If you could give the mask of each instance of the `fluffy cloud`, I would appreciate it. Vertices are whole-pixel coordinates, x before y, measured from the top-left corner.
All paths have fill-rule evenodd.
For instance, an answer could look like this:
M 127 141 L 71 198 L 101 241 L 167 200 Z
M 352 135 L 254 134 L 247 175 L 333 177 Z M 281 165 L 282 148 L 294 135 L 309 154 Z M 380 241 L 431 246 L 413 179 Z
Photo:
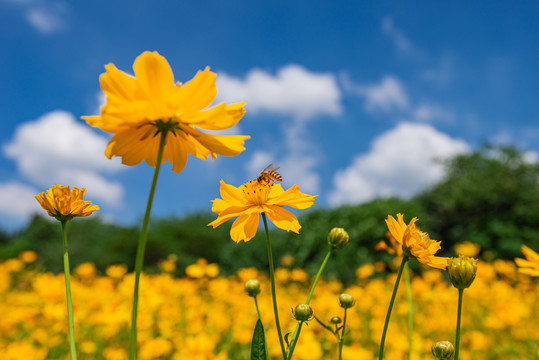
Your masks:
M 409 109 L 409 99 L 403 86 L 398 79 L 387 74 L 378 84 L 366 85 L 350 85 L 355 93 L 365 98 L 365 107 L 368 112 L 377 112 L 381 111 L 385 112 L 389 112 L 397 110 L 403 111 Z
M 428 186 L 433 184 L 442 179 L 444 172 L 443 165 L 438 161 L 470 150 L 468 146 L 463 140 L 452 138 L 429 125 L 405 122 L 382 134 L 374 140 L 368 153 L 357 156 L 349 167 L 338 172 L 334 177 L 334 189 L 330 195 L 329 201 L 332 206 L 364 202 L 380 196 L 384 197 L 395 196 L 409 197 Z
M 298 119 L 307 119 L 319 115 L 337 115 L 341 113 L 341 95 L 335 75 L 328 73 L 313 73 L 298 65 L 289 65 L 279 69 L 275 76 L 260 69 L 254 69 L 248 72 L 244 80 L 220 73 L 217 78 L 218 100 L 230 102 L 245 101 L 247 110 L 252 113 L 263 112 L 270 112 L 292 116 Z
M 18 170 L 31 182 L 45 189 L 56 183 L 81 187 L 86 187 L 89 198 L 98 199 L 103 203 L 111 205 L 118 205 L 123 195 L 123 188 L 120 183 L 108 180 L 101 174 L 115 172 L 122 168 L 118 159 L 108 160 L 103 153 L 108 141 L 107 139 L 94 133 L 90 128 L 77 122 L 72 114 L 64 111 L 54 111 L 43 116 L 37 120 L 24 123 L 17 128 L 12 141 L 3 147 L 4 154 L 16 162 Z
M 0 214 L 15 218 L 24 217 L 32 213 L 39 212 L 40 206 L 33 196 L 39 193 L 36 189 L 16 182 L 8 182 L 6 183 L 0 183 Z

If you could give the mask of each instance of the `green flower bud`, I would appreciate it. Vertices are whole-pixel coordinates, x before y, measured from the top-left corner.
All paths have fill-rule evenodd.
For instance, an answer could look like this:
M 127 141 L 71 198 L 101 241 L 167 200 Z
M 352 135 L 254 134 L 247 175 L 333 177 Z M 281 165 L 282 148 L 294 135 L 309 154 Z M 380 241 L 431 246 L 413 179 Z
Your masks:
M 335 324 L 336 325 L 341 323 L 342 321 L 340 317 L 336 316 L 332 318 L 331 318 L 330 322 L 331 324 Z
M 342 293 L 339 297 L 340 306 L 345 309 L 350 308 L 355 304 L 355 300 L 354 299 L 351 295 L 344 293 Z
M 347 244 L 349 240 L 349 236 L 347 232 L 342 228 L 335 228 L 331 229 L 328 235 L 328 244 L 333 248 L 337 250 L 342 248 Z
M 433 356 L 437 359 L 444 360 L 449 360 L 453 358 L 455 351 L 455 349 L 452 343 L 448 341 L 441 341 L 433 344 L 431 348 Z
M 312 318 L 313 314 L 313 310 L 312 309 L 309 305 L 305 304 L 298 304 L 293 311 L 294 318 L 299 321 L 308 321 Z
M 477 270 L 477 259 L 472 258 L 463 256 L 459 256 L 458 258 L 448 258 L 448 268 L 449 277 L 453 286 L 459 289 L 464 289 L 469 287 L 473 282 L 476 276 Z
M 261 291 L 260 285 L 259 281 L 255 279 L 250 279 L 252 280 L 248 280 L 245 284 L 245 290 L 250 297 L 254 297 L 260 293 Z

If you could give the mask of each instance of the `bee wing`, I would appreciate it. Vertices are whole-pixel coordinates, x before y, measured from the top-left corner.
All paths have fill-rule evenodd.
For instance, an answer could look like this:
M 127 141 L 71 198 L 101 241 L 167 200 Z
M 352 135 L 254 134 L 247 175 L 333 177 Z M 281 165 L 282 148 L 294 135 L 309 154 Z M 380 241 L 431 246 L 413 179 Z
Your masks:
M 273 163 L 270 164 L 265 168 L 260 172 L 262 173 L 267 171 L 271 171 L 270 169 L 273 165 Z

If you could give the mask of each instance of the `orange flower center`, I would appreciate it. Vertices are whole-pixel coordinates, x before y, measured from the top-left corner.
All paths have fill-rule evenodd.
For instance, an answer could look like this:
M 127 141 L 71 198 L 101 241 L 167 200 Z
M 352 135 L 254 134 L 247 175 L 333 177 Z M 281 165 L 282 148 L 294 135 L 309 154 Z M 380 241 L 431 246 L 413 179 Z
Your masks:
M 252 203 L 254 205 L 263 205 L 267 202 L 271 189 L 273 185 L 273 181 L 269 182 L 260 182 L 256 180 L 251 180 L 247 183 L 241 186 L 241 188 L 244 195 L 248 202 Z

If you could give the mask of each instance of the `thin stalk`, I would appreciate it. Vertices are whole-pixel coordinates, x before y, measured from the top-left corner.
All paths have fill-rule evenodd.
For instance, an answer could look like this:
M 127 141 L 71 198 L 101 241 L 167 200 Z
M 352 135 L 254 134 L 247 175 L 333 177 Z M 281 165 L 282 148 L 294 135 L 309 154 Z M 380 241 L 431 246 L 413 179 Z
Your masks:
M 257 298 L 258 297 L 254 296 L 255 307 L 256 307 L 258 318 L 259 319 L 261 320 L 261 316 L 258 304 Z
M 379 360 L 383 360 L 383 354 L 385 342 L 386 335 L 389 323 L 391 313 L 397 293 L 398 287 L 403 270 L 406 263 L 409 259 L 408 256 L 404 255 L 400 266 L 398 272 L 397 277 L 392 295 L 389 306 L 386 316 L 383 332 L 380 345 L 379 356 Z
M 309 304 L 312 297 L 317 284 L 326 265 L 333 251 L 331 247 L 321 265 L 313 283 L 306 302 L 305 304 Z M 287 352 L 287 356 L 284 357 L 288 360 L 291 359 L 296 345 L 299 338 L 299 336 L 303 322 L 304 321 L 299 321 L 294 332 L 291 339 L 290 345 Z
M 74 328 L 74 320 L 73 313 L 71 292 L 70 281 L 70 271 L 68 251 L 67 242 L 67 235 L 66 226 L 67 220 L 61 221 L 63 244 L 63 249 L 64 253 L 63 256 L 64 268 L 66 291 L 68 317 L 69 337 L 70 347 L 71 360 L 75 360 L 77 359 L 75 343 Z
M 409 306 L 408 319 L 408 335 L 409 341 L 408 360 L 412 360 L 413 337 L 413 303 L 412 298 L 410 278 L 409 269 L 408 263 L 405 263 L 404 273 L 406 288 L 407 298 Z
M 342 333 L 340 337 L 338 337 L 339 353 L 339 360 L 343 359 L 342 358 L 342 350 L 344 343 L 344 339 L 346 326 L 347 314 L 347 308 L 344 308 L 344 316 L 342 329 Z
M 166 140 L 167 131 L 162 131 L 159 146 L 156 164 L 153 178 L 147 203 L 146 211 L 144 217 L 137 250 L 135 268 L 135 279 L 133 299 L 132 310 L 132 316 L 130 337 L 129 350 L 129 360 L 133 360 L 136 359 L 137 346 L 137 322 L 138 308 L 139 288 L 140 276 L 142 269 L 146 244 L 148 236 L 148 228 L 151 210 L 157 182 Z
M 455 351 L 455 355 L 454 360 L 458 360 L 459 356 L 460 338 L 461 318 L 462 306 L 462 302 L 464 289 L 458 289 L 459 294 L 458 297 L 458 306 L 457 319 L 456 330 Z
M 286 359 L 286 352 L 283 339 L 280 323 L 277 304 L 276 291 L 274 273 L 274 265 L 272 253 L 271 243 L 267 221 L 265 213 L 262 213 L 262 216 L 266 234 L 266 239 L 268 256 L 269 266 L 270 279 L 272 294 L 272 298 L 274 313 L 275 321 L 281 348 L 283 357 L 283 359 Z

